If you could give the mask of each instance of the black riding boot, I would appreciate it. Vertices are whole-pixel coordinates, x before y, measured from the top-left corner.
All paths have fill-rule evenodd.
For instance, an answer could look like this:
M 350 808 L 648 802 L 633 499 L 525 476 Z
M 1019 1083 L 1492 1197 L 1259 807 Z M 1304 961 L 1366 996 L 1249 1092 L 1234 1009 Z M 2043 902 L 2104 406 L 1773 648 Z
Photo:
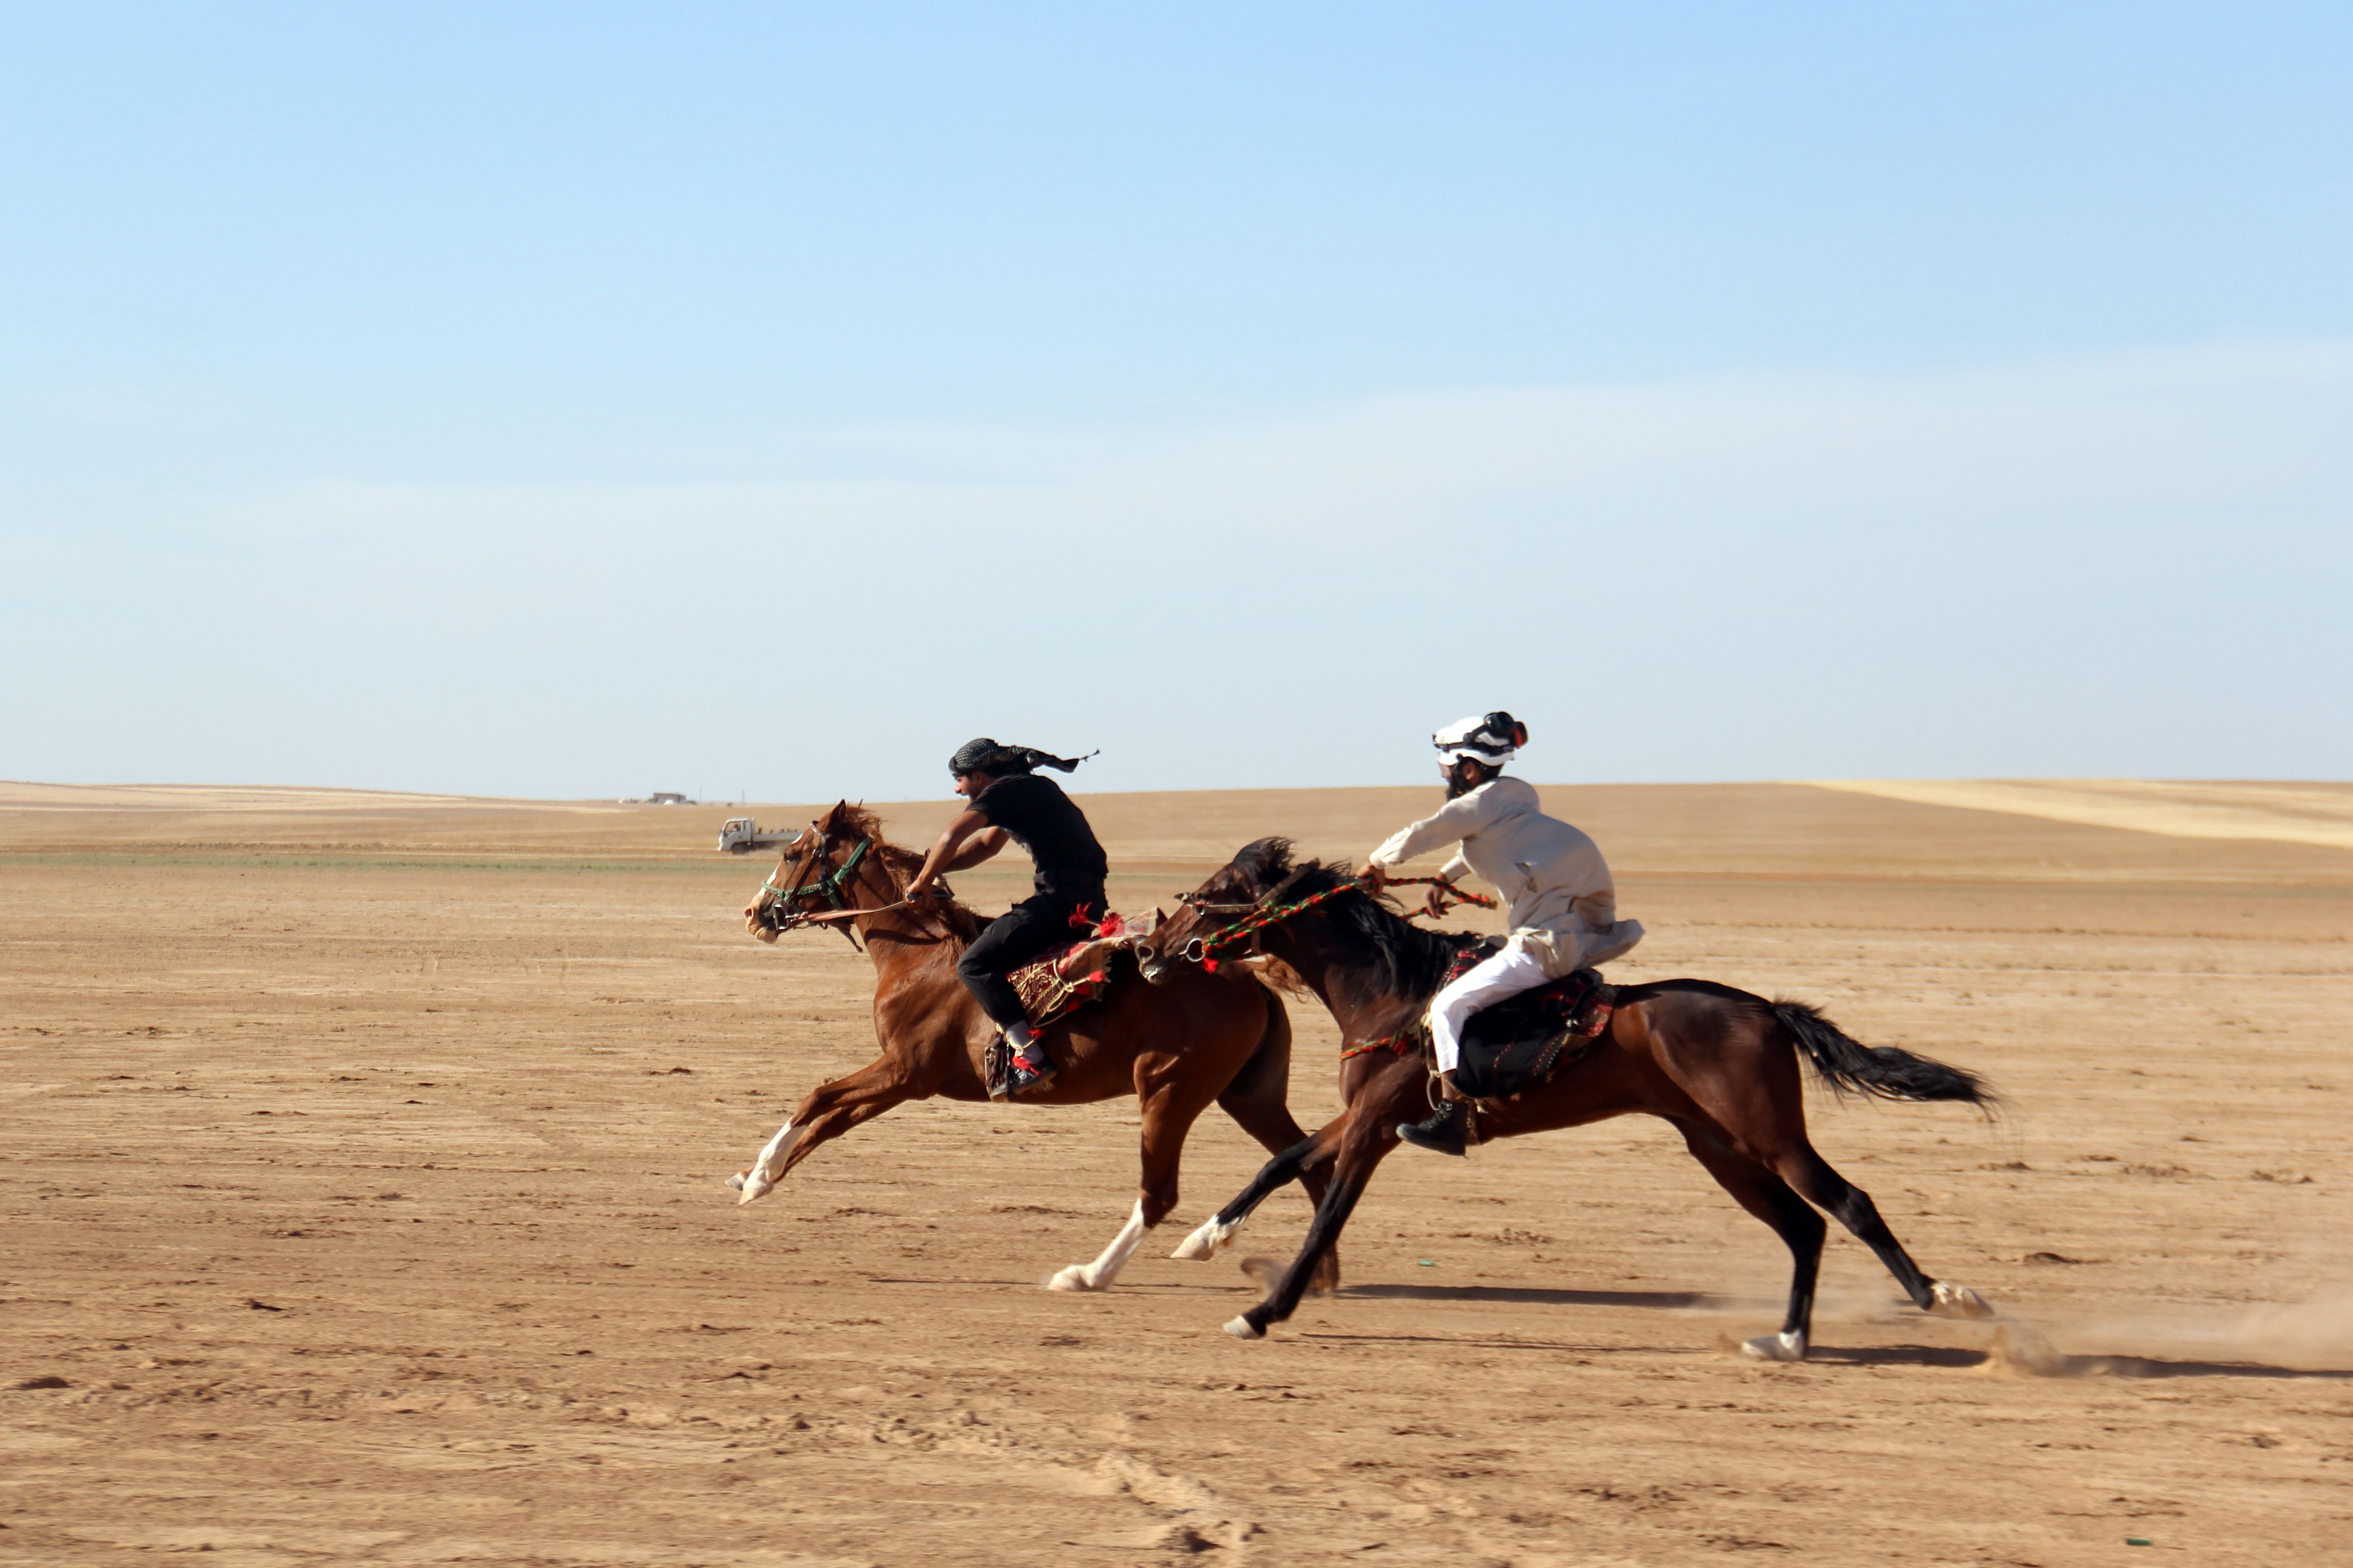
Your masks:
M 1049 1082 L 1057 1075 L 1058 1068 L 1047 1052 L 1042 1040 L 1033 1038 L 1029 1045 L 1017 1050 L 1012 1057 L 1008 1067 L 1008 1086 L 1010 1095 L 1022 1095 Z
M 1457 1157 L 1466 1155 L 1470 1120 L 1468 1101 L 1448 1098 L 1430 1118 L 1419 1123 L 1400 1124 L 1396 1131 L 1402 1140 L 1419 1148 Z

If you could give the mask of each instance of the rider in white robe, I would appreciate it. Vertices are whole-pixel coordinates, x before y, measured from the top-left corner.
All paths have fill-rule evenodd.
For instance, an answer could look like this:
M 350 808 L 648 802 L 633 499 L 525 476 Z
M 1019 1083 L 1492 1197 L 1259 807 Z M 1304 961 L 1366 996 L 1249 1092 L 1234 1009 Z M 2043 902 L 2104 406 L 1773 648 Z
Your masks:
M 1640 922 L 1616 917 L 1614 882 L 1595 841 L 1573 826 L 1544 815 L 1535 787 L 1500 771 L 1526 738 L 1525 727 L 1504 712 L 1460 721 L 1434 735 L 1450 795 L 1440 811 L 1394 835 L 1371 854 L 1366 875 L 1377 883 L 1406 861 L 1453 843 L 1461 847 L 1438 874 L 1450 884 L 1472 872 L 1493 886 L 1507 899 L 1509 933 L 1504 949 L 1441 989 L 1430 1003 L 1430 1022 L 1437 1068 L 1450 1075 L 1459 1061 L 1462 1029 L 1473 1014 L 1509 996 L 1623 955 L 1644 935 Z M 1398 1130 L 1411 1142 L 1451 1154 L 1464 1152 L 1465 1120 L 1459 1101 L 1450 1099 L 1429 1121 Z M 1434 909 L 1445 889 L 1432 889 L 1430 901 Z

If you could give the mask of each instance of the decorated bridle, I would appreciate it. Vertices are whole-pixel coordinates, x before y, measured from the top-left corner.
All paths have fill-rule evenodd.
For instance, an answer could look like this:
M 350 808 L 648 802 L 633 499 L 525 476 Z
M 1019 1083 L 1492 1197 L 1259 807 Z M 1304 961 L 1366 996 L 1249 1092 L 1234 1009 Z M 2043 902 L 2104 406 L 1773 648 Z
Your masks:
M 822 899 L 829 910 L 839 910 L 849 907 L 841 891 L 873 845 L 872 838 L 863 836 L 839 866 L 822 874 L 814 884 L 806 880 L 810 869 L 820 864 L 830 841 L 830 828 L 823 829 L 790 887 L 778 888 L 772 876 L 763 883 L 763 891 L 776 895 L 776 901 L 786 906 L 788 918 L 798 920 L 816 911 L 813 903 L 806 910 L 794 908 L 803 900 Z
M 1211 933 L 1188 939 L 1178 955 L 1214 973 L 1219 952 L 1244 942 L 1253 942 L 1260 932 L 1345 893 L 1368 890 L 1361 879 L 1353 879 L 1285 904 L 1282 897 L 1313 868 L 1301 868 L 1259 899 L 1248 903 L 1217 903 L 1192 893 L 1179 894 L 1176 901 L 1206 914 L 1235 913 L 1242 917 Z M 1496 900 L 1478 893 L 1460 890 L 1442 878 L 1385 878 L 1386 885 L 1432 885 L 1447 889 L 1443 909 L 1464 903 L 1493 909 Z M 1406 918 L 1417 918 L 1420 910 Z
M 762 939 L 773 942 L 786 931 L 875 911 L 854 910 L 845 891 L 873 847 L 871 837 L 861 837 L 839 866 L 826 869 L 824 863 L 832 840 L 833 828 L 813 822 L 808 832 L 813 837 L 789 885 L 779 887 L 773 873 L 763 881 L 756 919 Z M 840 928 L 855 948 L 860 944 L 846 922 Z
M 1245 903 L 1214 902 L 1191 893 L 1178 895 L 1178 902 L 1206 914 L 1240 914 L 1241 918 L 1210 934 L 1188 939 L 1178 955 L 1213 973 L 1219 965 L 1219 952 L 1247 941 L 1255 952 L 1262 952 L 1256 940 L 1260 932 L 1346 892 L 1371 892 L 1363 880 L 1356 878 L 1286 904 L 1282 896 L 1312 868 L 1302 868 L 1254 901 Z M 1385 885 L 1426 885 L 1444 888 L 1439 915 L 1463 902 L 1492 910 L 1497 901 L 1486 896 L 1461 889 L 1442 877 L 1421 878 L 1384 878 Z M 1418 1037 L 1411 1027 L 1387 1036 L 1343 1046 L 1342 1061 L 1386 1049 L 1409 1055 Z M 1425 911 L 1414 911 L 1406 918 L 1417 918 Z
M 788 887 L 776 884 L 773 872 L 763 883 L 755 921 L 761 939 L 772 942 L 786 931 L 806 927 L 831 925 L 841 931 L 854 948 L 861 950 L 852 921 L 909 907 L 912 901 L 902 898 L 877 907 L 854 906 L 846 891 L 876 843 L 871 835 L 861 836 L 839 866 L 819 871 L 833 837 L 833 827 L 812 822 L 809 832 L 815 836 Z

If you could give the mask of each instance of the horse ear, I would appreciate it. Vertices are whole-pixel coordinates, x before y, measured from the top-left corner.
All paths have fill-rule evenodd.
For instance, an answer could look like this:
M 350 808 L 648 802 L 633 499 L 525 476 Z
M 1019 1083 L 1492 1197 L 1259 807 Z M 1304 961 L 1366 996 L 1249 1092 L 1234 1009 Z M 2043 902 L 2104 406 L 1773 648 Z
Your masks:
M 828 828 L 838 826 L 851 809 L 845 797 L 839 801 L 836 806 L 828 813 L 824 822 Z

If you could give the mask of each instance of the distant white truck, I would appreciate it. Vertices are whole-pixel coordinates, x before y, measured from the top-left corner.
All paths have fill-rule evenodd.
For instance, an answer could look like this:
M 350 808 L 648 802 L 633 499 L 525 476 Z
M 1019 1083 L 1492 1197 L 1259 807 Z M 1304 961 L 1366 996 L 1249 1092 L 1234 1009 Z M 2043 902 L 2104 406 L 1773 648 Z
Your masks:
M 798 830 L 763 831 L 754 817 L 730 818 L 723 824 L 717 847 L 720 851 L 733 854 L 748 854 L 757 850 L 779 847 L 796 837 Z

